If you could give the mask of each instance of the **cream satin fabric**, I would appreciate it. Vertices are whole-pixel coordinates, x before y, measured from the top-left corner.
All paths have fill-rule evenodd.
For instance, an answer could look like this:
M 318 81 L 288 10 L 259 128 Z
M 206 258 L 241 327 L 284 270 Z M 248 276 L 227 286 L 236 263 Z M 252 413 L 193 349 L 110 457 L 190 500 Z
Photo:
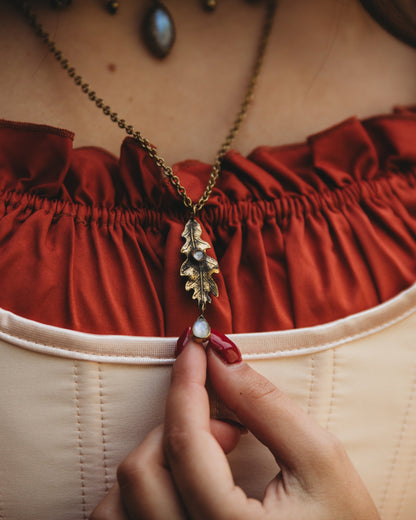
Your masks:
M 114 481 L 117 465 L 140 441 L 149 430 L 161 422 L 175 344 L 174 339 L 97 336 L 59 329 L 26 320 L 5 311 L 0 311 L 0 519 L 8 520 L 84 520 Z M 416 520 L 416 285 L 394 299 L 371 310 L 322 326 L 281 332 L 236 335 L 232 336 L 251 365 L 278 385 L 323 425 L 340 437 L 364 480 L 385 520 Z M 230 458 L 237 482 L 251 495 L 261 497 L 264 486 L 275 475 L 276 469 L 271 455 L 250 436 L 245 436 Z M 213 413 L 220 416 L 227 414 L 213 396 Z

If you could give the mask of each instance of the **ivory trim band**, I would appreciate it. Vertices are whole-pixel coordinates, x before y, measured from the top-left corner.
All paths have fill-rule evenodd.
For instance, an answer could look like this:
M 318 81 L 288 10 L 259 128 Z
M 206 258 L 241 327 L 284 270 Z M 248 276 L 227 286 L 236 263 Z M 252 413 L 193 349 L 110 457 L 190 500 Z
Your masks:
M 73 359 L 122 364 L 173 364 L 176 338 L 106 335 L 84 333 L 42 324 L 16 315 L 0 308 L 0 340 L 11 345 L 43 354 Z M 245 360 L 266 359 L 304 355 L 331 349 L 346 343 L 369 336 L 392 326 L 406 319 L 416 312 L 416 283 L 390 300 L 368 310 L 319 326 L 279 331 L 257 333 L 235 334 L 228 335 L 237 343 Z

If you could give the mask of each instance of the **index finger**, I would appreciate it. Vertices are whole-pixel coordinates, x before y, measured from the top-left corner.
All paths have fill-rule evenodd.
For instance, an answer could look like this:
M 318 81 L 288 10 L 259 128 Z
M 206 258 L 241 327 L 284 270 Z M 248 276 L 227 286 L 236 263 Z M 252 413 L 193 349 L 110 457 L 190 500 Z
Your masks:
M 335 438 L 302 410 L 286 395 L 263 376 L 245 363 L 241 363 L 228 365 L 219 355 L 219 347 L 224 348 L 233 345 L 232 341 L 213 331 L 211 335 L 208 351 L 208 368 L 212 385 L 227 407 L 234 412 L 242 423 L 264 444 L 268 447 L 275 457 L 280 467 L 288 469 L 304 479 L 310 476 L 312 481 L 316 480 L 316 473 L 327 470 L 326 461 L 332 463 L 334 449 L 339 448 Z

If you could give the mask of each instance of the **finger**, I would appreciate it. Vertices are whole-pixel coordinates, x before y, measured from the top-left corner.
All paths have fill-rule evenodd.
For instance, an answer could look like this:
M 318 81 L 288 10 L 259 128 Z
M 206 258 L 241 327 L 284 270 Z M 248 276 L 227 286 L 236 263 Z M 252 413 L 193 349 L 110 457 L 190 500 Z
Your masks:
M 121 498 L 120 491 L 118 484 L 116 483 L 110 490 L 104 498 L 97 506 L 89 518 L 89 520 L 128 520 L 124 510 Z
M 164 520 L 168 518 L 172 520 L 183 520 L 186 516 L 169 471 L 167 467 L 163 451 L 163 426 L 159 426 L 148 435 L 144 440 L 120 465 L 117 472 L 118 483 L 119 483 L 122 502 L 130 518 L 139 518 L 143 520 Z
M 271 450 L 280 465 L 303 474 L 307 472 L 319 470 L 326 459 L 325 455 L 326 451 L 329 458 L 331 450 L 330 434 L 323 429 L 290 399 L 270 382 L 245 363 L 226 364 L 224 355 L 220 358 L 217 353 L 228 346 L 224 343 L 229 340 L 214 331 L 211 336 L 208 352 L 208 371 L 212 385 L 222 400 L 238 417 L 243 424 L 262 442 Z M 217 341 L 222 343 L 217 349 Z
M 166 456 L 174 479 L 186 509 L 192 518 L 215 518 L 219 520 L 231 512 L 236 515 L 245 499 L 242 491 L 235 487 L 230 469 L 225 455 L 220 445 L 211 433 L 209 415 L 209 400 L 204 386 L 206 377 L 206 354 L 201 346 L 191 341 L 177 358 L 172 371 L 172 381 L 167 400 L 164 444 Z
M 210 429 L 212 434 L 215 438 L 221 447 L 224 453 L 228 454 L 235 448 L 239 441 L 242 433 L 247 431 L 241 428 L 241 427 L 224 421 L 211 419 L 210 422 Z
M 118 469 L 118 478 L 121 485 L 123 498 L 121 500 L 119 485 L 113 487 L 119 492 L 116 497 L 112 489 L 110 493 L 100 504 L 100 508 L 95 512 L 98 516 L 94 517 L 93 520 L 109 518 L 119 520 L 118 516 L 123 510 L 123 505 L 131 517 L 150 518 L 154 519 L 163 518 L 173 519 L 178 518 L 184 518 L 184 512 L 165 461 L 162 444 L 162 437 L 163 427 L 160 426 L 148 435 L 139 447 L 131 453 Z M 226 454 L 235 447 L 240 437 L 240 428 L 222 421 L 210 420 L 210 426 L 212 434 L 217 440 Z M 126 518 L 121 515 L 120 520 Z

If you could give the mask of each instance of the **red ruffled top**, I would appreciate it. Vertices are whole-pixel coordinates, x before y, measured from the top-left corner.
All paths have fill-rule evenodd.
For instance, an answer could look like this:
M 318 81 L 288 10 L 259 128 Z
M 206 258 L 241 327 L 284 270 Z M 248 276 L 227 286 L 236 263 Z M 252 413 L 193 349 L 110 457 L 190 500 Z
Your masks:
M 258 147 L 246 158 L 234 150 L 227 154 L 220 179 L 200 217 L 204 238 L 213 245 L 206 253 L 218 259 L 221 274 L 215 276 L 220 292 L 205 314 L 213 327 L 227 333 L 276 330 L 316 325 L 367 309 L 392 297 L 416 281 L 416 109 L 399 109 L 393 114 L 360 121 L 353 117 L 294 146 Z M 197 317 L 197 305 L 184 290 L 184 280 L 179 275 L 184 217 L 182 204 L 144 151 L 129 137 L 122 143 L 120 159 L 96 147 L 72 148 L 72 133 L 45 126 L 2 121 L 0 125 L 0 306 L 17 314 L 47 324 L 93 333 L 165 336 L 177 335 Z M 200 196 L 209 176 L 211 166 L 193 159 L 176 164 L 174 168 L 193 200 Z

